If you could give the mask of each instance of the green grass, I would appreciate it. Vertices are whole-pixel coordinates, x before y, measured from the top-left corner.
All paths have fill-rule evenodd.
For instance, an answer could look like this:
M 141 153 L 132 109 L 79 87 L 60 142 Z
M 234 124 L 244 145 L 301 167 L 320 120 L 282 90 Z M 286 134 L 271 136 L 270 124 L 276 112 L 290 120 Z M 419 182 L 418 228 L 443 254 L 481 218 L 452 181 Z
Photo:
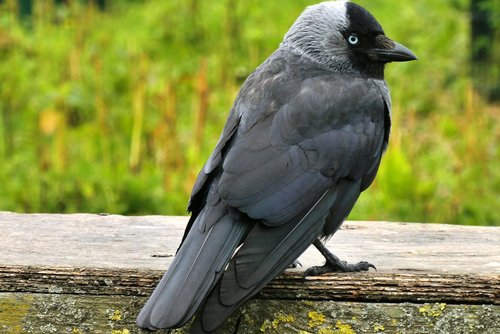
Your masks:
M 69 7 L 54 8 L 51 1 L 36 1 L 33 19 L 30 24 L 19 22 L 12 1 L 4 1 L 0 9 L 0 209 L 22 212 L 105 212 L 125 214 L 184 214 L 191 187 L 197 174 L 217 140 L 235 96 L 244 78 L 277 47 L 288 27 L 310 1 L 168 1 L 122 1 L 103 13 L 72 0 Z M 386 74 L 393 96 L 393 128 L 390 145 L 376 181 L 362 196 L 351 215 L 351 219 L 415 221 L 479 225 L 498 225 L 498 211 L 500 207 L 499 105 L 488 105 L 471 88 L 468 59 L 469 40 L 468 1 L 445 2 L 425 0 L 390 2 L 378 0 L 357 2 L 370 10 L 384 26 L 387 35 L 411 48 L 420 57 L 418 62 L 389 65 Z

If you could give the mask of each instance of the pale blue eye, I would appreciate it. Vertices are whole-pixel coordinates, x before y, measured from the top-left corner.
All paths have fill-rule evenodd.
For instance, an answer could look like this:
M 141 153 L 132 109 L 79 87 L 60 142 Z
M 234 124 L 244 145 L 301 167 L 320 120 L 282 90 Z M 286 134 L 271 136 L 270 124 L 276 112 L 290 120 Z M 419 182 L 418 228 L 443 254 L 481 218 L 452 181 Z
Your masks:
M 353 45 L 357 45 L 359 42 L 359 37 L 355 35 L 350 35 L 348 38 L 348 40 L 349 44 Z

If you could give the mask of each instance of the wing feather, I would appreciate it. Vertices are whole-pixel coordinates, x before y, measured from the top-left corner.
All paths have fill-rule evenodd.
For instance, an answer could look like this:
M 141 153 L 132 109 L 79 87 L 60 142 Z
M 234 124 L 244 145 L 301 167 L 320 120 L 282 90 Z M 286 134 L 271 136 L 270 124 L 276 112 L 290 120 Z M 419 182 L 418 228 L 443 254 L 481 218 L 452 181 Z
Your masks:
M 234 310 L 256 293 L 273 278 L 278 275 L 308 247 L 316 238 L 321 231 L 322 225 L 317 223 L 325 219 L 331 206 L 337 197 L 335 191 L 327 190 L 311 209 L 298 221 L 292 226 L 291 231 L 288 226 L 271 227 L 260 224 L 256 225 L 245 239 L 244 243 L 230 262 L 220 282 L 210 294 L 204 304 L 200 318 L 204 330 L 208 332 L 215 330 Z M 238 271 L 243 270 L 246 274 L 248 267 L 255 267 L 259 272 L 250 274 L 247 279 Z M 237 263 L 240 255 L 247 260 L 247 264 L 242 266 Z M 262 257 L 264 261 L 256 266 L 252 266 Z M 271 245 L 271 241 L 278 241 L 277 244 Z M 268 242 L 261 242 L 264 238 Z M 253 261 L 248 255 L 257 261 Z
M 279 225 L 286 222 L 282 218 L 294 217 L 313 203 L 299 199 L 305 194 L 297 185 L 311 184 L 317 186 L 307 187 L 308 193 L 317 199 L 326 188 L 317 185 L 319 179 L 324 178 L 325 184 L 330 186 L 341 178 L 359 179 L 378 164 L 382 151 L 384 136 L 384 117 L 385 105 L 383 96 L 375 82 L 361 78 L 351 78 L 347 80 L 338 74 L 307 79 L 304 81 L 299 92 L 280 108 L 273 118 L 268 116 L 244 131 L 239 131 L 233 145 L 224 160 L 219 190 L 222 198 L 231 205 L 247 213 L 256 220 L 262 220 L 271 225 Z M 281 209 L 270 208 L 262 202 L 273 203 Z M 259 141 L 258 150 L 251 149 L 256 141 Z
M 303 82 L 302 88 L 294 98 L 277 111 L 269 126 L 270 117 L 256 124 L 239 135 L 224 161 L 219 190 L 224 201 L 246 213 L 252 218 L 260 222 L 253 227 L 232 259 L 220 282 L 211 293 L 204 305 L 201 320 L 203 328 L 209 331 L 219 326 L 222 320 L 282 271 L 294 260 L 319 236 L 334 233 L 351 210 L 361 191 L 361 184 L 365 175 L 378 167 L 383 148 L 385 127 L 384 122 L 385 103 L 384 98 L 375 84 L 364 78 L 346 80 L 334 77 L 312 78 Z M 258 149 L 251 149 L 253 139 L 259 139 Z

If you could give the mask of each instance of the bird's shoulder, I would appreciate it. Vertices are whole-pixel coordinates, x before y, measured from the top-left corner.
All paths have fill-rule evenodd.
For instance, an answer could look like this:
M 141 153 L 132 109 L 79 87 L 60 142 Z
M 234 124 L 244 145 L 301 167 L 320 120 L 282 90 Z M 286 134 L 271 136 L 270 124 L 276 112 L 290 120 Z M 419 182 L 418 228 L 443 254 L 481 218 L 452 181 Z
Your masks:
M 338 124 L 339 120 L 349 121 L 367 114 L 379 114 L 380 108 L 384 103 L 390 110 L 390 98 L 385 81 L 366 77 L 353 73 L 346 73 L 333 71 L 307 58 L 294 54 L 279 49 L 251 74 L 242 87 L 233 107 L 233 111 L 240 120 L 239 132 L 244 133 L 252 128 L 259 122 L 268 122 L 280 114 L 295 118 L 296 123 L 313 130 L 317 128 L 317 123 L 324 127 Z

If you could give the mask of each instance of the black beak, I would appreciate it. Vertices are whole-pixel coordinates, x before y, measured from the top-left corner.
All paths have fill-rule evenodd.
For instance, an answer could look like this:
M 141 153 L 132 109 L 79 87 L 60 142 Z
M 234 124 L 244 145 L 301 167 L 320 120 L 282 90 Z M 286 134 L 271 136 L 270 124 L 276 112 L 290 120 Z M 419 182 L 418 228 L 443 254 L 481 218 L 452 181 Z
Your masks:
M 368 56 L 374 61 L 381 62 L 400 62 L 416 60 L 418 59 L 414 53 L 409 49 L 403 45 L 393 41 L 388 38 L 384 35 L 379 35 L 376 39 L 376 47 L 368 52 Z

